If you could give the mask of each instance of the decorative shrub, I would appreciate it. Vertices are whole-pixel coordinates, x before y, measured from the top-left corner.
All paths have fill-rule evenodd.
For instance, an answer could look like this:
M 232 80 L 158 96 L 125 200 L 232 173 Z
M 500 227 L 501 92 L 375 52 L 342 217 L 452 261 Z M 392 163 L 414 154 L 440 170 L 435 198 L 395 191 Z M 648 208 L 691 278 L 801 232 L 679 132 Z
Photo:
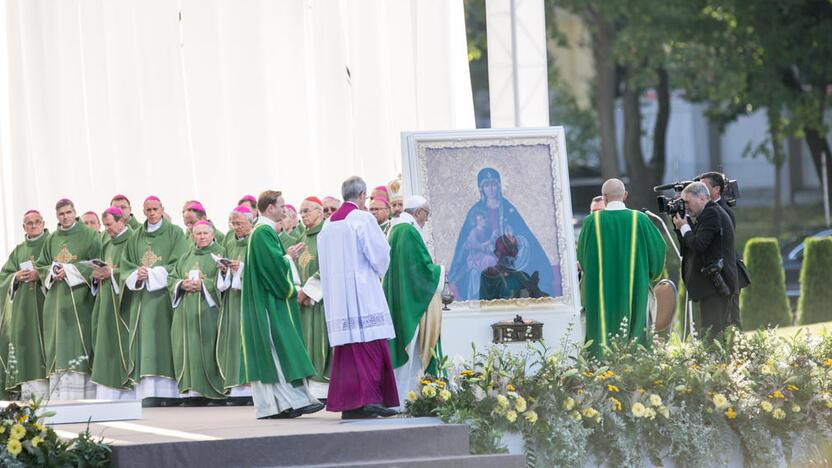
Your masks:
M 773 238 L 752 238 L 745 245 L 744 258 L 752 279 L 752 283 L 741 291 L 740 302 L 741 325 L 744 330 L 753 330 L 779 326 L 792 326 L 792 316 L 785 286 L 785 276 L 782 265 L 782 260 L 777 240 Z
M 806 324 L 824 322 L 832 320 L 832 288 L 829 283 L 832 279 L 832 237 L 814 239 L 806 239 L 803 262 L 800 277 L 801 294 L 798 303 L 798 324 Z

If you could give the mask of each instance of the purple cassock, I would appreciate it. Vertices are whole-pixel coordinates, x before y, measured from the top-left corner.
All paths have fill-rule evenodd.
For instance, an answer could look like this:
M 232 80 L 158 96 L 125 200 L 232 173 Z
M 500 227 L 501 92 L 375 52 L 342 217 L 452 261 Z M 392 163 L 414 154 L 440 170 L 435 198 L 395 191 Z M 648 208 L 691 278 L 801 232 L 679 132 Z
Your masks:
M 380 280 L 389 263 L 389 247 L 374 218 L 368 213 L 360 211 L 355 203 L 345 202 L 329 219 L 319 235 L 318 252 L 321 263 L 321 277 L 329 337 L 333 347 L 332 365 L 327 402 L 327 411 L 338 412 L 358 409 L 368 405 L 395 407 L 400 404 L 387 341 L 395 335 Z

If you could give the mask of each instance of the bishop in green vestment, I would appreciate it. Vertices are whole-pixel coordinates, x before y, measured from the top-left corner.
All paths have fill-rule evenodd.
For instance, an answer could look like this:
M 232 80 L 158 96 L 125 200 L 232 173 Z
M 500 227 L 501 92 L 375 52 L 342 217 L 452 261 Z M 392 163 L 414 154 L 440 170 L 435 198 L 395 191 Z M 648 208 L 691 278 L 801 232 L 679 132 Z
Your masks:
M 118 208 L 124 215 L 127 220 L 126 224 L 128 225 L 133 232 L 138 231 L 142 225 L 132 213 L 131 205 L 129 200 L 124 194 L 118 194 L 112 197 L 110 207 Z
M 249 236 L 253 228 L 254 215 L 248 206 L 240 205 L 232 211 L 229 217 L 229 221 L 233 229 L 225 238 L 224 245 L 227 258 L 232 261 L 230 268 L 231 286 L 224 292 L 222 316 L 219 328 L 217 350 L 220 367 L 224 380 L 224 388 L 229 391 L 229 395 L 233 403 L 243 403 L 250 400 L 250 389 L 241 372 L 242 356 L 241 325 L 240 319 L 242 303 L 242 279 Z
M 310 388 L 313 395 L 317 398 L 326 398 L 328 391 L 328 385 L 331 368 L 331 348 L 329 344 L 323 300 L 323 295 L 320 285 L 320 277 L 317 244 L 317 238 L 323 226 L 324 220 L 322 202 L 316 197 L 308 197 L 302 202 L 300 211 L 301 219 L 305 229 L 300 241 L 305 247 L 296 261 L 300 277 L 300 282 L 303 286 L 298 292 L 298 300 L 300 307 L 301 326 L 307 353 L 310 358 L 315 369 L 315 374 L 310 380 Z
M 47 291 L 43 307 L 44 346 L 46 370 L 50 381 L 51 398 L 58 400 L 74 400 L 94 397 L 94 386 L 89 382 L 93 353 L 91 334 L 91 318 L 94 299 L 90 291 L 92 269 L 81 262 L 99 258 L 101 253 L 100 235 L 78 221 L 73 203 L 67 199 L 60 199 L 56 205 L 56 213 L 59 223 L 58 230 L 50 234 L 37 261 L 36 268 Z
M 10 390 L 20 386 L 21 400 L 28 400 L 35 396 L 42 398 L 48 395 L 48 384 L 45 367 L 42 316 L 44 297 L 42 284 L 35 268 L 35 263 L 49 234 L 44 228 L 44 222 L 40 213 L 33 209 L 24 214 L 23 222 L 26 238 L 14 249 L 0 272 L 0 308 L 4 322 L 3 335 L 9 341 L 1 350 L 5 371 L 5 390 Z M 13 353 L 15 362 L 12 366 L 6 357 Z
M 623 183 L 615 178 L 604 183 L 602 194 L 605 198 L 607 208 L 592 213 L 584 220 L 578 242 L 577 258 L 583 272 L 582 281 L 582 302 L 586 315 L 586 340 L 592 342 L 589 352 L 599 357 L 604 354 L 609 336 L 618 335 L 622 320 L 626 318 L 628 326 L 627 337 L 647 345 L 646 335 L 648 306 L 648 292 L 652 281 L 658 279 L 664 267 L 666 245 L 658 230 L 644 213 L 624 207 L 626 196 Z
M 143 202 L 143 210 L 147 220 L 141 228 L 131 235 L 124 252 L 119 270 L 127 288 L 132 291 L 129 307 L 129 370 L 131 378 L 136 383 L 136 397 L 144 400 L 143 405 L 155 405 L 173 403 L 168 399 L 180 397 L 175 380 L 170 334 L 173 311 L 167 287 L 168 278 L 178 260 L 188 251 L 190 247 L 181 229 L 163 218 L 164 209 L 158 197 L 150 196 Z
M 104 242 L 101 259 L 106 265 L 93 268 L 93 290 L 96 295 L 93 311 L 93 342 L 95 356 L 104 357 L 93 361 L 91 380 L 97 384 L 95 396 L 99 399 L 109 400 L 133 398 L 135 394 L 129 389 L 132 385 L 129 373 L 129 331 L 128 324 L 129 303 L 132 292 L 127 288 L 119 267 L 122 262 L 123 255 L 132 231 L 127 224 L 129 219 L 118 207 L 109 207 L 102 215 L 102 220 L 108 239 Z
M 243 343 L 243 379 L 251 383 L 257 418 L 272 418 L 295 417 L 320 410 L 324 408 L 309 392 L 306 379 L 315 375 L 315 370 L 306 352 L 297 301 L 297 285 L 300 275 L 293 273 L 294 266 L 293 259 L 299 255 L 304 246 L 294 246 L 285 251 L 276 233 L 276 225 L 284 218 L 283 197 L 279 191 L 265 191 L 258 198 L 259 222 L 250 235 L 245 260 L 241 324 Z
M 222 304 L 221 292 L 225 289 L 225 272 L 221 271 L 214 256 L 225 258 L 225 250 L 214 241 L 212 225 L 206 221 L 197 221 L 192 230 L 195 246 L 179 259 L 168 281 L 174 312 L 171 330 L 171 339 L 176 379 L 180 393 L 195 397 L 204 397 L 215 399 L 225 399 L 224 384 L 217 357 L 217 340 Z
M 390 246 L 390 264 L 384 277 L 383 287 L 396 333 L 396 337 L 388 341 L 391 360 L 395 375 L 399 397 L 403 407 L 409 391 L 418 389 L 420 378 L 427 373 L 439 378 L 436 359 L 440 354 L 439 335 L 441 328 L 441 303 L 440 296 L 444 275 L 443 266 L 434 263 L 422 237 L 421 230 L 428 218 L 430 209 L 426 199 L 420 196 L 411 196 L 405 200 L 403 213 L 393 220 L 388 239 Z
M 282 243 L 284 248 L 289 248 L 300 243 L 306 227 L 298 220 L 298 214 L 292 205 L 286 204 L 285 207 L 285 211 L 286 215 L 280 224 L 282 229 L 280 231 L 278 235 Z
M 192 229 L 198 221 L 206 221 L 211 225 L 215 241 L 221 245 L 223 242 L 226 235 L 217 229 L 213 222 L 208 219 L 206 210 L 200 202 L 193 200 L 186 204 L 185 208 L 182 213 L 186 228 L 186 234 L 188 242 L 192 244 L 194 241 Z

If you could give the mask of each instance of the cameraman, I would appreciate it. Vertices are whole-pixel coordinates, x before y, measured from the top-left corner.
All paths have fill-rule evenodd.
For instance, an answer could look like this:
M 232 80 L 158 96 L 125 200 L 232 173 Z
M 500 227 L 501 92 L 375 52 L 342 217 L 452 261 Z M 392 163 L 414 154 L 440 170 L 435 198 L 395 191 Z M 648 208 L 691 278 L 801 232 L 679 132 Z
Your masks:
M 708 187 L 701 182 L 693 182 L 683 189 L 681 196 L 685 203 L 687 212 L 695 221 L 691 227 L 686 217 L 674 216 L 673 221 L 680 240 L 682 258 L 682 275 L 691 299 L 700 303 L 703 336 L 708 333 L 714 336 L 719 335 L 729 324 L 739 326 L 738 313 L 738 286 L 733 224 L 729 216 L 721 207 L 712 201 Z
M 735 216 L 732 209 L 723 197 L 721 196 L 725 189 L 726 179 L 725 175 L 719 172 L 712 171 L 701 174 L 693 180 L 704 183 L 708 188 L 710 195 L 710 199 L 722 208 L 729 216 L 734 227 L 736 227 Z

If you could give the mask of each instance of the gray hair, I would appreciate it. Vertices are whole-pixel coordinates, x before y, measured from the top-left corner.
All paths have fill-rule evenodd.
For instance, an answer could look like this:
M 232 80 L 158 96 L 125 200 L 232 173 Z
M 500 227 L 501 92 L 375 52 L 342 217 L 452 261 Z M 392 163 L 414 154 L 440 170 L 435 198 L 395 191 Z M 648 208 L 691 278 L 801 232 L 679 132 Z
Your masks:
M 620 180 L 615 178 L 612 178 L 607 180 L 603 183 L 601 192 L 603 196 L 605 196 L 612 201 L 623 201 L 626 191 L 624 183 Z
M 357 199 L 361 193 L 366 193 L 367 188 L 366 184 L 362 178 L 357 176 L 353 176 L 343 181 L 341 191 L 344 201 Z
M 242 216 L 246 219 L 250 221 L 254 221 L 254 214 L 250 212 L 247 213 L 234 210 L 233 209 L 230 213 L 229 217 Z
M 691 195 L 708 199 L 710 198 L 710 192 L 708 188 L 704 183 L 700 182 L 693 182 L 685 187 L 682 192 L 683 196 L 687 195 Z

